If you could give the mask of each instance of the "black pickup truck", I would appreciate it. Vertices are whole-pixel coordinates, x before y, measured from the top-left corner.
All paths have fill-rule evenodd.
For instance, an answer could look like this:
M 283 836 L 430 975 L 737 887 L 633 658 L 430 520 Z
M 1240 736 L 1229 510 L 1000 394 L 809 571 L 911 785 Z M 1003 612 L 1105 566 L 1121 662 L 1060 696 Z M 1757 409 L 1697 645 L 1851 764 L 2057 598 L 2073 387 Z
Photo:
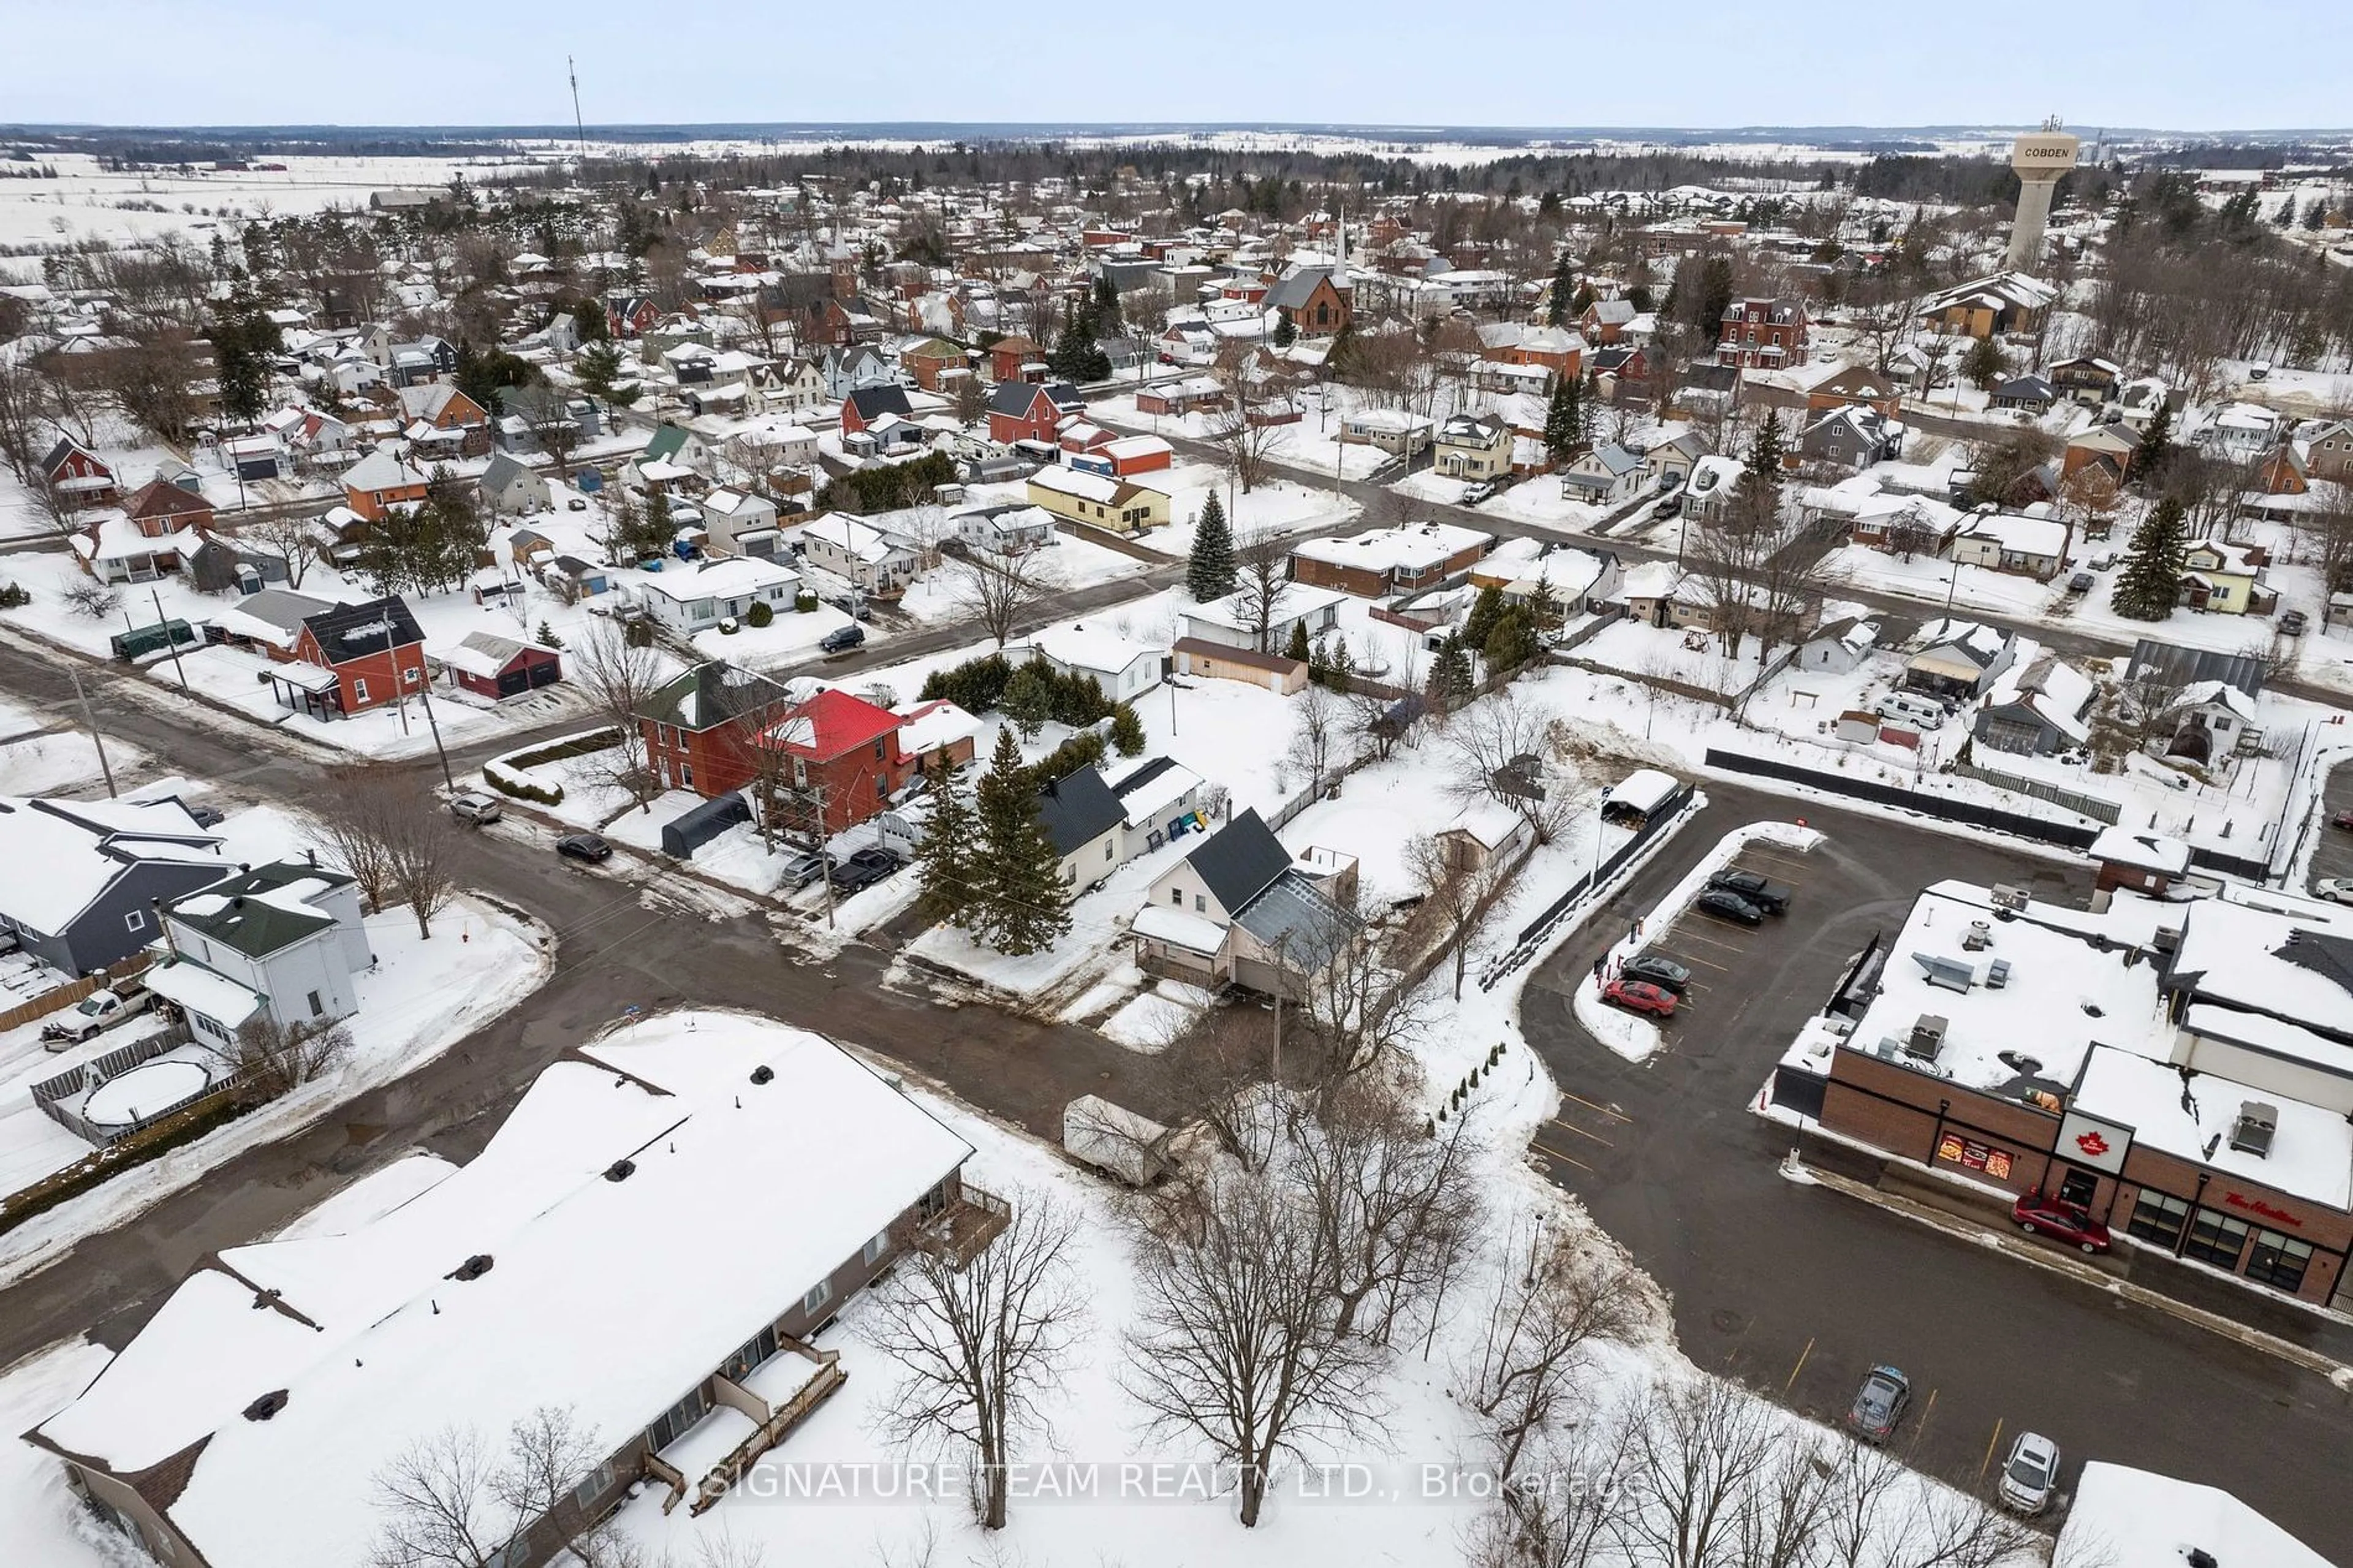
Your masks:
M 1795 890 L 1788 885 L 1771 881 L 1758 873 L 1727 868 L 1709 878 L 1708 888 L 1732 892 L 1771 915 L 1786 914 Z

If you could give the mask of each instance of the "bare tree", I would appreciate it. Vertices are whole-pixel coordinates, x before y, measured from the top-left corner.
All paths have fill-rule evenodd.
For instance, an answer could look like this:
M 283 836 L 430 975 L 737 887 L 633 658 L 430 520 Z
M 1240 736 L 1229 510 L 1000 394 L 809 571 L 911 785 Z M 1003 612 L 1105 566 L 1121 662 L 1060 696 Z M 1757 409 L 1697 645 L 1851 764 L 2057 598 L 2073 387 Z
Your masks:
M 44 419 L 44 396 L 40 377 L 23 352 L 22 343 L 0 345 L 0 458 L 22 484 L 33 484 L 41 451 Z
M 643 811 L 660 790 L 650 763 L 638 716 L 663 684 L 663 661 L 651 647 L 632 642 L 624 625 L 602 620 L 571 646 L 568 660 L 571 681 L 585 693 L 600 721 L 616 731 L 616 743 L 609 753 L 598 753 L 607 781 L 625 790 Z
M 1029 552 L 1008 555 L 980 550 L 966 556 L 948 590 L 952 601 L 987 633 L 999 649 L 1003 648 L 1023 622 L 1046 596 L 1045 588 L 1037 574 L 1037 567 Z
M 474 1428 L 450 1426 L 414 1441 L 375 1477 L 380 1522 L 369 1560 L 375 1568 L 492 1568 L 516 1555 L 527 1538 L 546 1531 L 586 1568 L 635 1568 L 644 1558 L 606 1522 L 587 1518 L 575 1491 L 608 1456 L 593 1429 L 581 1426 L 570 1407 L 542 1406 L 512 1425 L 501 1447 Z
M 1223 397 L 1206 417 L 1206 438 L 1219 449 L 1243 495 L 1269 478 L 1272 454 L 1280 439 L 1281 426 L 1270 422 L 1278 395 L 1262 357 L 1254 351 L 1229 343 L 1210 373 L 1222 388 Z
M 430 921 L 447 906 L 455 893 L 459 833 L 450 817 L 422 795 L 412 795 L 407 808 L 385 818 L 385 845 L 402 900 L 417 921 L 420 940 L 430 940 Z
M 1514 812 L 1526 824 L 1535 843 L 1548 843 L 1574 816 L 1570 802 L 1547 781 L 1543 761 L 1551 744 L 1550 721 L 1508 689 L 1465 707 L 1448 725 L 1443 739 L 1452 759 L 1451 790 L 1465 804 L 1492 799 Z
M 1470 944 L 1481 930 L 1510 906 L 1512 870 L 1498 855 L 1491 854 L 1474 863 L 1466 862 L 1443 838 L 1422 834 L 1406 843 L 1406 869 L 1422 900 L 1420 908 L 1442 921 L 1452 952 L 1452 996 L 1460 1001 Z
M 585 440 L 578 423 L 565 411 L 562 397 L 551 397 L 533 428 L 533 437 L 540 450 L 551 459 L 559 480 L 569 480 L 572 454 Z
M 237 1028 L 233 1043 L 225 1047 L 213 1044 L 201 1035 L 194 1036 L 195 1043 L 214 1056 L 231 1077 L 244 1078 L 263 1098 L 275 1098 L 321 1077 L 349 1054 L 353 1042 L 348 1029 L 339 1021 L 301 1021 L 286 1026 L 262 1011 Z
M 1605 1237 L 1565 1236 L 1556 1232 L 1533 1237 L 1525 1272 L 1503 1269 L 1473 1366 L 1470 1369 L 1468 1399 L 1493 1449 L 1499 1480 L 1511 1482 L 1529 1445 L 1563 1426 L 1590 1366 L 1591 1354 L 1602 1341 L 1632 1342 L 1662 1306 L 1650 1282 L 1618 1247 Z
M 1331 1233 L 1299 1195 L 1270 1173 L 1219 1167 L 1138 1209 L 1129 1226 L 1137 1268 L 1138 1314 L 1127 1340 L 1130 1360 L 1123 1381 L 1160 1432 L 1198 1437 L 1237 1470 L 1240 1521 L 1256 1526 L 1276 1464 L 1314 1439 L 1362 1436 L 1375 1429 L 1386 1412 L 1377 1384 L 1387 1355 L 1367 1339 L 1340 1330 L 1332 1286 L 1335 1267 Z
M 1237 586 L 1232 596 L 1236 613 L 1253 637 L 1253 647 L 1260 653 L 1277 651 L 1269 647 L 1272 629 L 1290 587 L 1288 574 L 1289 549 L 1282 536 L 1260 529 L 1241 538 L 1236 548 Z
M 299 590 L 316 554 L 312 519 L 287 513 L 270 513 L 240 527 L 238 540 L 255 546 L 283 563 L 290 590 Z
M 389 833 L 384 823 L 406 806 L 411 789 L 388 771 L 364 765 L 331 770 L 314 812 L 314 832 L 322 849 L 353 878 L 369 911 L 385 910 L 398 885 L 397 871 L 388 847 Z
M 1625 1510 L 1637 1504 L 1626 1485 L 1631 1461 L 1618 1411 L 1601 1411 L 1542 1444 L 1541 1478 L 1531 1484 L 1507 1480 L 1501 1489 L 1501 1507 L 1479 1520 L 1470 1538 L 1470 1563 L 1477 1568 L 1619 1568 L 1625 1559 L 1613 1549 Z
M 1329 1231 L 1335 1329 L 1388 1345 L 1398 1328 L 1432 1310 L 1457 1275 L 1477 1234 L 1482 1210 L 1470 1162 L 1469 1117 L 1455 1117 L 1430 1137 L 1419 1114 L 1409 1110 L 1388 1085 L 1368 1075 L 1341 1085 L 1309 1113 L 1307 1102 L 1293 1101 L 1282 1163 L 1303 1188 L 1319 1223 Z
M 1707 1568 L 1736 1561 L 1744 1502 L 1787 1438 L 1783 1415 L 1736 1385 L 1715 1378 L 1694 1377 L 1651 1387 L 1638 1402 L 1625 1435 L 1631 1458 L 1630 1479 L 1642 1501 L 1620 1520 L 1620 1545 L 1634 1562 L 1649 1568 Z
M 111 616 L 121 602 L 120 591 L 93 578 L 83 577 L 77 580 L 61 595 L 67 605 L 77 614 L 92 620 L 102 620 Z
M 1293 727 L 1285 760 L 1305 776 L 1307 794 L 1319 796 L 1336 763 L 1335 753 L 1344 738 L 1344 714 L 1341 701 L 1322 685 L 1309 684 L 1293 702 Z
M 1289 933 L 1285 958 L 1293 977 L 1300 1031 L 1312 1047 L 1315 1080 L 1327 1088 L 1398 1055 L 1420 1034 L 1431 1016 L 1424 991 L 1404 985 L 1374 942 L 1350 930 Z
M 2296 516 L 2296 528 L 2310 547 L 2321 574 L 2324 595 L 2344 591 L 2348 576 L 2353 574 L 2353 485 L 2343 479 L 2323 479 L 2311 488 L 2316 505 Z
M 1038 1397 L 1059 1385 L 1060 1367 L 1085 1319 L 1084 1293 L 1067 1257 L 1078 1215 L 1037 1194 L 1014 1194 L 1009 1225 L 980 1255 L 960 1268 L 951 1255 L 917 1244 L 902 1258 L 879 1303 L 878 1345 L 902 1364 L 903 1381 L 881 1418 L 893 1437 L 911 1444 L 933 1443 L 968 1451 L 974 1460 L 975 1517 L 986 1530 L 1002 1529 L 1007 1523 L 1009 1467 L 1023 1438 L 1045 1428 Z

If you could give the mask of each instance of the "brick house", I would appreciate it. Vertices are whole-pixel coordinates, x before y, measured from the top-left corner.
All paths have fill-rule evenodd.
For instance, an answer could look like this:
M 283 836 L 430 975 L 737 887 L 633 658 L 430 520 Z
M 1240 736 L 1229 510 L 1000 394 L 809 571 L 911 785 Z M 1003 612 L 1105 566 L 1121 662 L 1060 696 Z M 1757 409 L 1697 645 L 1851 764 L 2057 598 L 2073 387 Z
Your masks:
M 1638 313 L 1630 300 L 1622 298 L 1608 300 L 1595 299 L 1578 317 L 1578 327 L 1583 336 L 1591 342 L 1606 345 L 1618 343 Z
M 1277 279 L 1267 289 L 1262 303 L 1282 312 L 1301 336 L 1322 337 L 1334 336 L 1345 329 L 1351 320 L 1351 304 L 1348 295 L 1335 284 L 1331 268 L 1296 268 Z
M 352 715 L 426 690 L 427 676 L 423 633 L 412 612 L 399 595 L 334 606 L 305 616 L 287 647 L 267 647 L 273 664 L 268 674 L 280 700 L 292 710 L 321 718 Z
M 782 755 L 789 775 L 780 781 L 794 793 L 776 802 L 780 819 L 798 830 L 828 836 L 866 820 L 882 810 L 913 774 L 918 758 L 900 745 L 901 715 L 838 689 L 823 688 L 785 711 L 750 739 L 751 744 Z
M 1293 580 L 1373 599 L 1431 586 L 1474 565 L 1493 544 L 1493 535 L 1450 524 L 1432 521 L 1399 527 L 1370 530 L 1355 535 L 1306 540 L 1291 551 L 1291 573 Z
M 1716 363 L 1746 369 L 1777 369 L 1807 363 L 1810 352 L 1810 319 L 1803 302 L 1785 298 L 1751 298 L 1733 300 L 1722 316 Z
M 744 787 L 758 776 L 762 769 L 748 748 L 748 737 L 791 705 L 786 689 L 773 680 L 713 661 L 684 673 L 653 693 L 639 710 L 638 722 L 649 765 L 663 789 L 690 789 L 710 799 Z
M 649 330 L 661 320 L 661 310 L 652 300 L 640 296 L 622 296 L 609 300 L 607 304 L 607 323 L 609 335 L 617 338 L 634 339 Z
M 1022 334 L 1015 333 L 998 339 L 988 348 L 991 379 L 998 382 L 1029 380 L 1032 374 L 1028 367 L 1044 363 L 1045 352 L 1036 342 Z
M 1054 446 L 1062 420 L 1083 413 L 1084 401 L 1069 383 L 1037 384 L 1002 379 L 991 393 L 987 407 L 990 439 L 1002 447 L 1026 440 Z
M 899 360 L 902 370 L 923 390 L 933 393 L 942 392 L 944 379 L 950 371 L 964 372 L 967 366 L 966 353 L 960 346 L 942 339 L 926 338 L 900 350 Z
M 1866 365 L 1847 365 L 1837 368 L 1808 389 L 1806 408 L 1815 414 L 1844 406 L 1868 407 L 1891 419 L 1900 417 L 1902 388 L 1892 377 L 1881 375 Z
M 152 539 L 163 538 L 186 531 L 209 529 L 215 520 L 215 508 L 200 495 L 158 478 L 132 494 L 124 504 L 128 520 L 142 536 Z
M 49 488 L 69 507 L 81 507 L 110 504 L 121 496 L 119 482 L 112 468 L 71 437 L 61 437 L 42 459 L 39 471 Z
M 380 449 L 361 459 L 343 475 L 345 503 L 362 521 L 379 521 L 391 508 L 422 503 L 427 493 L 427 476 Z
M 396 395 L 413 444 L 440 458 L 487 456 L 491 443 L 491 416 L 473 398 L 452 384 L 436 383 L 399 388 Z M 432 435 L 424 435 L 416 429 L 419 423 L 428 427 Z

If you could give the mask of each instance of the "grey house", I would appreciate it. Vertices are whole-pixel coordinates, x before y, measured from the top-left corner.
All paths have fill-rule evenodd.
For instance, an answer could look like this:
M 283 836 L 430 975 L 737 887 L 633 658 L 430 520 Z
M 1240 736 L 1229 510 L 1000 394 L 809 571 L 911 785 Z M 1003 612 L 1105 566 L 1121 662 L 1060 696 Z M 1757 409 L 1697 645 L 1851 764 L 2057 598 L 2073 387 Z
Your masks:
M 496 515 L 513 516 L 546 510 L 550 503 L 550 490 L 546 479 L 506 452 L 494 453 L 477 484 L 481 501 Z
M 1809 425 L 1799 438 L 1799 450 L 1806 458 L 1855 470 L 1900 457 L 1905 426 L 1873 409 L 1849 405 L 1831 409 Z
M 157 904 L 218 881 L 227 868 L 218 855 L 219 838 L 204 831 L 176 797 L 145 804 L 124 801 L 84 802 L 0 796 L 0 928 L 11 931 L 29 954 L 75 978 L 130 958 L 160 937 Z
M 1040 822 L 1060 858 L 1060 879 L 1067 887 L 1089 887 L 1105 878 L 1124 860 L 1124 809 L 1098 770 L 1090 764 L 1044 784 L 1039 790 Z
M 356 884 L 344 873 L 295 860 L 254 868 L 163 904 L 162 914 L 174 957 L 148 972 L 150 988 L 182 1006 L 195 1035 L 227 1047 L 248 1019 L 265 1015 L 280 1027 L 332 1023 L 357 1011 L 354 977 L 372 964 Z
M 1133 918 L 1136 963 L 1147 972 L 1213 988 L 1229 983 L 1260 992 L 1296 996 L 1307 978 L 1323 973 L 1354 944 L 1363 926 L 1352 908 L 1356 871 L 1354 858 L 1312 848 L 1294 860 L 1253 809 L 1239 815 L 1153 882 L 1145 905 Z

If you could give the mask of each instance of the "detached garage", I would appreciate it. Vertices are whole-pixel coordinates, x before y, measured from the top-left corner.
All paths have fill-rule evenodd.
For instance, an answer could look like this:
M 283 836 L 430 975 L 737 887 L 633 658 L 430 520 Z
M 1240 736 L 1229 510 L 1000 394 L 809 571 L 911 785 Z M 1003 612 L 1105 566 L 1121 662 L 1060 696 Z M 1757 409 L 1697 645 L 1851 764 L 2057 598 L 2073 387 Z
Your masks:
M 556 651 L 538 645 L 477 631 L 438 657 L 459 687 L 495 701 L 561 681 L 561 660 Z

